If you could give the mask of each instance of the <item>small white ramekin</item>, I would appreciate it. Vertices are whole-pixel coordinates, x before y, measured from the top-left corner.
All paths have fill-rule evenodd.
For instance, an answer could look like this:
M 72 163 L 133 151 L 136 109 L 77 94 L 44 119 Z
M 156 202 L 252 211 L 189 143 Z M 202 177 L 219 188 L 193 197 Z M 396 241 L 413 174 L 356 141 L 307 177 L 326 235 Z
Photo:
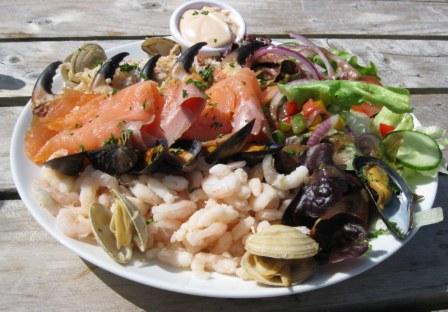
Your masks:
M 179 27 L 180 19 L 185 11 L 191 9 L 200 9 L 205 6 L 210 6 L 219 7 L 224 9 L 230 12 L 231 18 L 235 21 L 238 26 L 238 31 L 234 42 L 238 42 L 242 40 L 246 32 L 246 26 L 245 22 L 243 18 L 239 12 L 229 5 L 220 1 L 209 0 L 207 1 L 189 1 L 179 6 L 172 14 L 170 18 L 170 31 L 175 41 L 181 45 L 183 49 L 189 47 L 194 44 L 188 41 L 181 35 Z M 201 53 L 212 55 L 216 55 L 224 52 L 230 47 L 228 46 L 216 48 L 206 46 L 201 49 Z

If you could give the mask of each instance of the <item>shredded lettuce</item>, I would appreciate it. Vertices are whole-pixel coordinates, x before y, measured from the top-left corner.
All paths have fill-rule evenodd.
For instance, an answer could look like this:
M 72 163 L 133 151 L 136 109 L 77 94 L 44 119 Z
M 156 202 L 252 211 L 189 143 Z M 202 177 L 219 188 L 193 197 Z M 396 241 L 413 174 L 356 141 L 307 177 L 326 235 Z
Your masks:
M 395 113 L 390 110 L 386 107 L 383 107 L 373 120 L 374 129 L 378 129 L 381 123 L 389 125 L 395 127 L 395 130 L 412 130 L 414 127 L 413 118 L 411 114 L 407 113 L 399 114 L 400 113 Z
M 426 127 L 417 127 L 416 130 L 425 134 L 433 138 L 438 143 L 440 150 L 444 150 L 448 144 L 448 139 L 446 130 L 436 126 L 430 126 Z
M 410 106 L 410 95 L 408 89 L 389 87 L 384 87 L 372 84 L 357 81 L 339 80 L 326 80 L 324 81 L 318 81 L 297 85 L 279 84 L 279 90 L 290 100 L 294 100 L 297 104 L 302 104 L 310 99 L 319 100 L 323 100 L 326 105 L 328 110 L 333 113 L 338 113 L 350 110 L 351 106 L 360 104 L 367 102 L 373 105 L 379 105 L 384 106 L 393 112 L 398 113 L 410 112 L 412 110 Z

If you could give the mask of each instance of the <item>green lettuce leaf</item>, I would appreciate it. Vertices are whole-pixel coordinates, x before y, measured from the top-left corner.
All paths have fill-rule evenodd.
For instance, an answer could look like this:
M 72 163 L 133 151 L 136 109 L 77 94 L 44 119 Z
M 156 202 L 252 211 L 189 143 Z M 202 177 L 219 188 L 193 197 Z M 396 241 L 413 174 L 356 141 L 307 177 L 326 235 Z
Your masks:
M 373 120 L 373 124 L 375 129 L 379 129 L 379 125 L 382 123 L 395 127 L 395 130 L 412 130 L 414 127 L 413 119 L 412 115 L 408 113 L 400 114 L 395 113 L 385 107 L 383 107 Z
M 373 105 L 385 106 L 394 113 L 403 113 L 412 111 L 410 104 L 410 95 L 407 89 L 388 87 L 384 87 L 359 81 L 339 80 L 326 80 L 324 81 L 317 81 L 304 84 L 296 85 L 279 84 L 279 89 L 289 100 L 293 100 L 299 104 L 302 104 L 310 99 L 321 100 L 326 104 L 328 110 L 333 113 L 337 113 L 350 110 L 351 106 L 367 102 Z

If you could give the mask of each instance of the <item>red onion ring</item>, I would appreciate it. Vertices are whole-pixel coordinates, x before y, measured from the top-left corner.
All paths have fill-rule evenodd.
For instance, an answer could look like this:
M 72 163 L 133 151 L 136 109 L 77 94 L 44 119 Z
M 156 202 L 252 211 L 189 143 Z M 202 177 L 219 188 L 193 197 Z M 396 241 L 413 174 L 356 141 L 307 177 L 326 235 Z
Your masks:
M 335 126 L 339 118 L 339 114 L 336 114 L 327 119 L 318 125 L 317 127 L 311 135 L 307 142 L 308 147 L 309 146 L 313 146 L 319 143 L 324 136 L 329 132 L 329 130 Z
M 325 65 L 325 67 L 327 71 L 328 78 L 333 79 L 335 74 L 334 70 L 329 60 L 325 54 L 320 47 L 319 47 L 309 40 L 303 36 L 298 34 L 291 33 L 290 36 L 298 41 L 307 47 L 311 49 L 316 53 L 317 53 Z
M 311 76 L 310 78 L 318 80 L 323 79 L 320 73 L 313 63 L 311 62 L 305 57 L 296 51 L 286 48 L 282 46 L 267 46 L 269 47 L 264 47 L 257 50 L 254 54 L 254 59 L 257 59 L 266 54 L 272 53 L 283 56 L 292 57 L 298 60 L 303 66 L 306 72 L 308 72 Z

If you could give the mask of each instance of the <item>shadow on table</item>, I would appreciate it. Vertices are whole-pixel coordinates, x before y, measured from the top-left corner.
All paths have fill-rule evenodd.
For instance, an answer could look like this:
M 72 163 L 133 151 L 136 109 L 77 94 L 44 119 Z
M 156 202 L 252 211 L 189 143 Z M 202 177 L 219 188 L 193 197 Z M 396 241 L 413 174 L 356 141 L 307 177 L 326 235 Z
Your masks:
M 181 310 L 196 311 L 282 311 L 287 310 L 302 311 L 321 310 L 332 311 L 359 310 L 363 311 L 389 309 L 407 309 L 411 311 L 437 309 L 448 306 L 448 271 L 446 267 L 448 255 L 448 221 L 421 229 L 411 241 L 393 256 L 374 268 L 358 276 L 341 283 L 316 291 L 283 297 L 260 299 L 220 299 L 192 296 L 170 292 L 146 286 L 121 278 L 84 261 L 95 275 L 122 297 L 144 310 L 159 311 L 176 311 Z M 448 177 L 444 176 L 440 178 L 438 193 L 434 206 L 443 206 L 445 214 L 448 218 Z

